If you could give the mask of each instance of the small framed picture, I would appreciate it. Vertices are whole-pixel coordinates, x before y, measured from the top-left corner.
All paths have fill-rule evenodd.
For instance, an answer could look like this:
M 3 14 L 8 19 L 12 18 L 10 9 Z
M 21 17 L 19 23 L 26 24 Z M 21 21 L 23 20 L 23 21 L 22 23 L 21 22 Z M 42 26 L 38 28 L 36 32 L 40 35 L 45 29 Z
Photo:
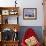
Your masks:
M 37 18 L 37 8 L 24 8 L 23 11 L 23 19 L 28 20 L 36 20 Z
M 2 10 L 2 15 L 9 15 L 9 10 Z

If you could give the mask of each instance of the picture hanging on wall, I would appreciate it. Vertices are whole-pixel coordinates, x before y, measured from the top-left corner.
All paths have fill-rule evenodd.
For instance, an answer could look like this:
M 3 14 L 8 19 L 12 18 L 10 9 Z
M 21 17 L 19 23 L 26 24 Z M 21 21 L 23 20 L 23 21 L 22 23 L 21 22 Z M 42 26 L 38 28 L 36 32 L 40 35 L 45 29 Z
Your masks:
M 37 18 L 37 8 L 23 8 L 23 19 L 26 20 L 36 20 Z

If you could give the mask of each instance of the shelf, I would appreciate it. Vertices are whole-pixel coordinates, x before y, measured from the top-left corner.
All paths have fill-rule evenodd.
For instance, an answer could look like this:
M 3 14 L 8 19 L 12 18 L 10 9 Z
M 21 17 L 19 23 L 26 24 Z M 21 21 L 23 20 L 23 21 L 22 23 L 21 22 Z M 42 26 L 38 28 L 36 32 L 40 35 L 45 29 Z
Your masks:
M 2 42 L 3 46 L 18 46 L 18 41 L 14 41 L 16 42 L 12 41 L 10 42 Z
M 5 23 L 10 24 L 18 24 L 19 23 L 18 18 L 18 16 L 2 16 L 2 20 L 1 23 L 3 24 L 7 24 Z
M 14 40 L 16 41 L 9 40 L 11 41 L 2 41 L 5 43 L 14 43 L 12 42 L 16 43 L 14 42 L 19 42 L 19 40 Z
M 0 7 L 0 22 L 1 22 L 1 24 L 6 24 L 7 23 L 7 24 L 10 24 L 8 22 L 10 22 L 11 21 L 11 25 L 13 20 L 12 21 L 11 20 L 9 21 L 8 17 L 9 18 L 10 15 L 11 17 L 14 16 L 17 19 L 14 21 L 15 23 L 12 24 L 18 24 L 18 16 L 20 15 L 18 14 L 19 7 Z M 17 17 L 16 16 L 17 16 Z
M 13 29 L 11 30 L 17 29 L 17 32 L 20 28 L 19 24 L 14 25 L 16 24 L 0 24 L 1 30 L 0 28 L 1 31 L 6 28 L 8 28 Z
M 19 9 L 19 7 L 0 7 L 0 22 L 2 23 L 0 24 L 0 32 L 2 33 L 0 35 L 1 35 L 1 41 L 0 42 L 1 43 L 0 46 L 18 46 L 18 42 L 20 41 L 17 39 L 18 38 L 18 32 L 20 28 L 19 23 L 18 23 L 18 16 L 19 16 L 18 9 Z M 6 37 L 5 35 L 7 35 L 7 38 L 6 39 L 2 39 Z M 4 35 L 5 32 L 6 31 L 6 34 Z M 12 23 L 14 21 L 14 23 Z M 10 30 L 8 30 L 9 28 Z M 14 41 L 15 38 L 15 41 Z M 16 17 L 14 18 L 14 17 Z M 10 17 L 11 17 L 11 18 Z M 12 31 L 13 31 L 13 32 Z M 7 33 L 8 32 L 8 33 Z M 9 32 L 10 32 L 10 33 Z M 12 32 L 12 33 L 11 33 Z M 4 37 L 3 37 L 4 36 Z M 15 36 L 16 36 L 16 37 Z M 10 39 L 11 38 L 11 39 Z M 8 39 L 9 39 L 9 40 Z M 8 40 L 8 41 L 7 41 Z
M 18 15 L 18 11 L 19 7 L 0 7 L 0 14 L 3 15 L 7 15 L 5 16 L 10 15 Z

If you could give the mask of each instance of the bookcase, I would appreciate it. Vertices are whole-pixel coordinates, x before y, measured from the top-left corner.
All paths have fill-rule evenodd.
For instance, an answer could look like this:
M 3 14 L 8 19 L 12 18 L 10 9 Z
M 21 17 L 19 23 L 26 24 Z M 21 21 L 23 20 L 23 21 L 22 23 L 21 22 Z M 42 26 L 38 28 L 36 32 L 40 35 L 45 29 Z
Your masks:
M 18 18 L 19 20 L 18 16 L 19 18 L 19 11 L 18 13 L 19 7 L 0 7 L 0 31 L 1 33 L 0 32 L 1 36 L 0 40 L 1 38 L 0 45 L 1 46 L 18 46 L 19 38 L 18 40 L 18 35 L 19 27 L 20 29 Z M 16 39 L 16 37 L 17 37 L 17 38 Z

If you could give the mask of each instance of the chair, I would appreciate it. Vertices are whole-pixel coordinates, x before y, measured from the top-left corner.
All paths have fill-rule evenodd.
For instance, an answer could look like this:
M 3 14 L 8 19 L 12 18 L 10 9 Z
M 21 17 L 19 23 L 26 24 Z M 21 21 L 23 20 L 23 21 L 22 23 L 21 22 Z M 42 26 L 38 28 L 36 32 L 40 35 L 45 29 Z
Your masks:
M 31 43 L 29 42 L 30 40 L 29 39 L 32 38 L 32 35 L 34 38 L 36 38 L 37 41 L 37 44 L 34 45 L 34 46 L 41 46 L 40 42 L 39 42 L 39 40 L 37 39 L 37 35 L 32 28 L 28 28 L 27 31 L 25 32 L 24 37 L 22 38 L 21 46 L 27 46 L 28 45 L 28 46 L 33 46 L 33 45 L 31 45 Z M 29 43 L 30 45 L 27 44 Z M 26 42 L 25 42 L 26 39 Z M 28 40 L 27 39 L 28 39 Z

